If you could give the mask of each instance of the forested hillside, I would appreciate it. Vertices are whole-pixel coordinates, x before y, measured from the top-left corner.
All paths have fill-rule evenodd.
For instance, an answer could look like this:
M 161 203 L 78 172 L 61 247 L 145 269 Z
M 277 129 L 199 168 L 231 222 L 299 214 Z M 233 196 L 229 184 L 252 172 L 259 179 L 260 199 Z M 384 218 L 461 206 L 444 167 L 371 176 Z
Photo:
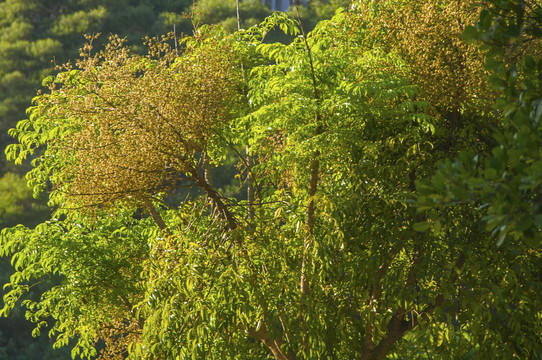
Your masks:
M 542 357 L 541 246 L 542 128 L 542 7 L 535 1 L 370 0 L 311 2 L 309 7 L 272 15 L 260 1 L 241 1 L 237 18 L 236 1 L 202 0 L 196 8 L 184 1 L 14 1 L 0 2 L 0 86 L 0 108 L 7 159 L 0 182 L 2 221 L 0 255 L 10 258 L 15 270 L 6 282 L 1 312 L 10 322 L 2 330 L 0 358 L 65 358 L 68 353 L 42 350 L 41 345 L 66 349 L 76 359 L 537 359 Z M 28 347 L 29 327 L 41 340 Z M 26 173 L 29 189 L 24 191 L 18 174 Z M 29 322 L 19 325 L 24 311 Z

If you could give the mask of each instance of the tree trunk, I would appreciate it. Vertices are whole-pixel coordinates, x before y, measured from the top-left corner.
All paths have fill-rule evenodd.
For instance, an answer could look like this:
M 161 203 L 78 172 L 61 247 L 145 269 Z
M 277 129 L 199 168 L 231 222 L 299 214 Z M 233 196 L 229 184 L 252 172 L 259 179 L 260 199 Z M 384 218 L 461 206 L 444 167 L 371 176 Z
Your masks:
M 399 309 L 390 321 L 387 328 L 386 335 L 375 348 L 371 347 L 365 346 L 359 359 L 360 360 L 380 360 L 385 358 L 388 353 L 392 350 L 396 342 L 402 338 L 405 332 L 412 328 L 412 322 L 404 320 L 404 309 Z

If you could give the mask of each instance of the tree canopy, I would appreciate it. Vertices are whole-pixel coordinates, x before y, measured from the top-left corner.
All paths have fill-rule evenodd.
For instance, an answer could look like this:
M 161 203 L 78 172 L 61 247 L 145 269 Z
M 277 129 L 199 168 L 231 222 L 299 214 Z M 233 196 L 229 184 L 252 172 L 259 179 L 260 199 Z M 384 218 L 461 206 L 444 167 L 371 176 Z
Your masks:
M 6 132 L 25 116 L 25 111 L 44 77 L 56 74 L 55 67 L 70 58 L 75 58 L 84 41 L 84 34 L 104 33 L 92 43 L 99 50 L 106 42 L 110 34 L 118 34 L 120 39 L 124 39 L 134 54 L 142 54 L 145 50 L 143 37 L 166 33 L 174 29 L 177 35 L 193 33 L 194 25 L 215 22 L 222 24 L 226 31 L 237 29 L 235 2 L 210 1 L 200 2 L 194 13 L 193 1 L 150 1 L 145 0 L 125 1 L 78 1 L 9 0 L 0 3 L 0 96 L 0 142 L 2 150 L 14 140 Z M 32 227 L 50 217 L 51 210 L 45 207 L 47 195 L 32 199 L 32 190 L 25 186 L 24 174 L 31 169 L 29 157 L 21 166 L 16 166 L 2 158 L 0 162 L 0 181 L 3 201 L 0 201 L 0 228 L 9 227 L 19 223 Z M 24 321 L 24 310 L 19 305 L 7 319 L 0 319 L 0 358 L 19 359 L 40 358 L 47 359 L 67 357 L 66 351 L 50 352 L 50 341 L 46 335 L 34 342 L 30 335 L 29 324 Z M 300 9 L 305 26 L 312 28 L 319 19 L 332 17 L 334 6 L 346 5 L 348 0 L 337 0 L 323 4 L 314 0 L 307 8 Z M 241 27 L 246 28 L 263 20 L 270 12 L 259 0 L 245 1 L 240 2 Z M 230 180 L 236 170 L 225 165 L 213 170 L 217 188 L 227 189 L 228 193 L 235 193 L 236 187 Z M 0 260 L 0 278 L 8 280 L 13 271 L 6 256 Z M 179 199 L 198 192 L 193 189 L 176 190 L 175 196 Z M 33 288 L 27 296 L 38 298 L 44 288 L 40 285 Z M 269 33 L 267 42 L 280 37 L 281 41 L 289 39 L 276 30 L 275 35 Z M 229 153 L 225 162 L 231 165 L 235 160 L 233 155 Z
M 35 97 L 27 118 L 9 133 L 19 141 L 6 149 L 8 158 L 18 163 L 33 155 L 33 168 L 26 176 L 36 195 L 47 193 L 54 212 L 51 219 L 31 229 L 21 225 L 1 231 L 0 254 L 11 256 L 16 272 L 10 279 L 1 314 L 7 315 L 34 283 L 60 277 L 37 299 L 24 300 L 28 319 L 36 323 L 35 334 L 47 327 L 56 347 L 71 346 L 73 357 L 108 359 L 401 359 L 461 358 L 534 359 L 542 355 L 539 337 L 542 331 L 540 227 L 538 223 L 540 83 L 541 60 L 538 49 L 542 9 L 534 2 L 503 1 L 514 13 L 504 13 L 502 1 L 486 5 L 452 1 L 359 1 L 307 32 L 298 19 L 277 12 L 251 28 L 230 33 L 217 26 L 202 26 L 174 47 L 167 37 L 146 40 L 147 52 L 135 53 L 120 38 L 112 36 L 103 49 L 96 49 L 93 36 L 82 49 L 78 60 L 58 68 L 56 74 L 43 80 L 46 89 Z M 254 196 L 230 195 L 214 186 L 209 171 L 227 165 L 234 154 L 238 160 L 231 183 L 253 190 Z M 278 28 L 293 40 L 288 43 L 272 42 L 265 37 Z M 185 187 L 200 189 L 200 195 L 172 199 L 171 194 Z M 499 98 L 496 112 L 490 107 Z

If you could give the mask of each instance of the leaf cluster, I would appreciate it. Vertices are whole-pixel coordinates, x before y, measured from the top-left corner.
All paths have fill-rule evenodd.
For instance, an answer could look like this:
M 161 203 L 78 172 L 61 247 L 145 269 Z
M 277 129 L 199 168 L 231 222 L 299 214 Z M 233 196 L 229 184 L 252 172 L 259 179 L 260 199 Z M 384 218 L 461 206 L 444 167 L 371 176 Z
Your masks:
M 150 41 L 147 56 L 131 55 L 121 39 L 114 37 L 104 50 L 93 55 L 91 42 L 82 51 L 81 58 L 74 67 L 66 65 L 56 77 L 46 79 L 44 83 L 50 91 L 34 98 L 34 107 L 29 109 L 31 125 L 25 121 L 10 133 L 22 141 L 7 148 L 8 157 L 20 161 L 33 152 L 36 146 L 48 144 L 45 154 L 35 160 L 36 167 L 28 176 L 35 188 L 44 187 L 44 179 L 51 179 L 53 192 L 60 195 L 55 205 L 76 207 L 110 203 L 114 201 L 137 201 L 148 195 L 165 191 L 183 179 L 183 174 L 196 171 L 200 153 L 207 149 L 213 137 L 234 115 L 240 102 L 239 91 L 239 73 L 235 56 L 226 41 L 217 41 L 203 34 L 196 38 L 185 38 L 182 55 L 178 56 L 165 42 L 157 43 Z M 57 159 L 62 159 L 61 166 Z

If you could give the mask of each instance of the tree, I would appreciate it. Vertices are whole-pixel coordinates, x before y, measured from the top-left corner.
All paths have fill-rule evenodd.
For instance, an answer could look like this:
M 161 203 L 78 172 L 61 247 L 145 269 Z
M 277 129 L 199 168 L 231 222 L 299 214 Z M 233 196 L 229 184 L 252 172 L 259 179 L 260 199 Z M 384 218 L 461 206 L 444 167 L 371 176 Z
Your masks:
M 61 64 L 69 58 L 75 57 L 84 40 L 83 35 L 101 32 L 123 34 L 133 43 L 140 43 L 142 37 L 165 33 L 172 29 L 167 21 L 167 15 L 174 11 L 181 12 L 189 2 L 177 1 L 158 3 L 153 7 L 141 1 L 134 2 L 122 1 L 111 2 L 105 1 L 58 1 L 52 2 L 37 0 L 26 1 L 18 0 L 8 0 L 0 3 L 0 90 L 0 139 L 3 149 L 11 140 L 6 134 L 9 129 L 25 116 L 24 111 L 30 102 L 42 79 L 50 74 L 55 64 Z M 190 21 L 177 22 L 178 31 L 190 32 L 192 28 Z M 2 175 L 6 170 L 21 171 L 17 169 L 5 169 L 2 163 Z
M 498 237 L 497 244 L 502 244 L 508 236 L 515 241 L 525 242 L 528 246 L 536 249 L 541 246 L 538 189 L 539 149 L 538 142 L 539 134 L 538 125 L 540 114 L 539 104 L 540 98 L 540 86 L 535 79 L 539 76 L 541 59 L 538 47 L 541 36 L 537 27 L 540 23 L 540 5 L 529 2 L 523 5 L 513 1 L 507 1 L 502 4 L 492 3 L 492 7 L 482 13 L 476 27 L 469 27 L 465 33 L 466 38 L 472 41 L 481 41 L 487 52 L 486 68 L 491 74 L 490 80 L 492 85 L 501 95 L 496 109 L 504 115 L 503 128 L 493 134 L 496 145 L 490 152 L 476 154 L 464 152 L 455 162 L 444 163 L 435 175 L 449 177 L 451 181 L 446 186 L 439 189 L 442 196 L 434 197 L 432 204 L 450 204 L 469 201 L 482 208 L 488 208 L 483 212 L 487 230 Z M 420 184 L 420 189 L 423 195 L 433 192 L 431 186 Z M 427 199 L 422 197 L 421 203 L 427 204 Z
M 178 53 L 164 42 L 150 41 L 148 55 L 133 55 L 117 37 L 95 55 L 90 44 L 83 49 L 81 61 L 45 81 L 49 90 L 37 97 L 28 117 L 10 132 L 20 141 L 7 149 L 8 156 L 19 163 L 39 146 L 48 146 L 27 176 L 36 193 L 50 189 L 50 204 L 57 207 L 52 219 L 31 230 L 21 226 L 3 231 L 0 245 L 4 254 L 10 254 L 17 271 L 11 279 L 3 313 L 7 313 L 32 282 L 58 273 L 62 279 L 38 300 L 24 302 L 39 332 L 45 316 L 52 316 L 55 346 L 68 345 L 68 338 L 78 338 L 72 354 L 88 358 L 97 354 L 96 343 L 103 338 L 109 346 L 98 355 L 105 359 L 126 356 L 130 358 L 364 359 L 445 357 L 454 358 L 537 358 L 542 351 L 536 335 L 541 331 L 537 297 L 540 252 L 514 257 L 512 252 L 498 252 L 480 227 L 480 215 L 471 204 L 461 204 L 439 212 L 431 207 L 420 213 L 408 198 L 415 190 L 414 181 L 431 172 L 443 154 L 431 155 L 432 142 L 438 139 L 438 114 L 445 113 L 431 95 L 436 87 L 417 78 L 415 53 L 400 53 L 401 43 L 387 49 L 385 36 L 375 41 L 363 9 L 373 3 L 359 2 L 356 10 L 340 11 L 330 20 L 321 22 L 308 34 L 298 22 L 278 12 L 255 27 L 229 35 L 217 28 L 202 27 L 193 39 L 184 39 Z M 239 156 L 238 179 L 252 178 L 256 195 L 252 203 L 223 195 L 204 176 L 206 165 L 220 165 L 230 150 Z M 182 186 L 198 186 L 205 195 L 168 206 L 167 193 Z M 290 44 L 266 43 L 265 36 L 276 27 L 295 38 Z M 239 149 L 248 143 L 256 164 L 249 167 Z M 447 225 L 438 228 L 434 213 Z M 521 277 L 530 283 L 518 289 Z
M 502 127 L 493 130 L 494 143 L 492 148 L 482 152 L 462 151 L 457 158 L 442 162 L 431 178 L 417 183 L 417 206 L 420 211 L 428 211 L 429 219 L 426 228 L 434 233 L 447 231 L 451 228 L 449 214 L 456 213 L 458 208 L 471 208 L 476 217 L 479 231 L 486 239 L 488 252 L 494 254 L 493 261 L 502 264 L 497 270 L 490 273 L 479 272 L 477 276 L 501 280 L 497 295 L 490 305 L 493 321 L 499 321 L 506 330 L 503 335 L 496 333 L 493 328 L 487 329 L 486 335 L 507 345 L 502 356 L 511 358 L 515 352 L 523 353 L 522 357 L 540 357 L 540 346 L 533 346 L 525 342 L 525 337 L 521 335 L 521 328 L 533 329 L 533 333 L 539 333 L 542 323 L 535 314 L 540 312 L 540 304 L 535 295 L 540 291 L 541 272 L 537 270 L 541 255 L 539 184 L 540 154 L 540 84 L 539 80 L 542 62 L 540 55 L 540 34 L 541 8 L 536 2 L 490 1 L 488 8 L 483 10 L 475 26 L 466 27 L 464 37 L 469 41 L 479 43 L 486 52 L 486 69 L 490 73 L 489 80 L 492 87 L 499 95 L 495 111 L 503 115 Z M 513 311 L 518 303 L 529 304 L 529 310 L 518 317 Z M 471 292 L 479 302 L 484 297 L 478 292 Z M 521 277 L 521 281 L 516 281 L 516 276 Z
M 192 0 L 151 1 L 106 1 L 102 0 L 76 1 L 8 0 L 0 3 L 0 107 L 0 139 L 3 148 L 12 141 L 6 134 L 8 129 L 12 127 L 25 116 L 24 111 L 30 102 L 42 79 L 51 73 L 56 64 L 61 64 L 70 58 L 75 58 L 84 41 L 84 34 L 107 34 L 100 39 L 107 39 L 108 34 L 116 34 L 127 39 L 134 52 L 139 53 L 144 50 L 141 39 L 147 36 L 154 36 L 175 30 L 177 34 L 192 34 L 194 26 L 190 18 L 182 14 L 192 14 Z M 223 2 L 202 1 L 198 6 L 193 20 L 200 25 L 215 23 L 220 23 L 229 31 L 236 29 L 235 8 L 234 2 Z M 240 10 L 244 28 L 257 24 L 269 14 L 269 10 L 258 0 L 242 1 Z M 28 168 L 3 168 L 8 165 L 2 160 L 1 173 L 17 171 L 22 175 Z M 325 6 L 317 4 L 315 8 L 321 18 L 330 14 L 321 11 Z M 306 16 L 312 18 L 312 27 L 316 22 L 314 12 Z
M 192 0 L 144 1 L 67 1 L 9 0 L 0 3 L 0 65 L 0 140 L 3 148 L 14 141 L 6 132 L 25 116 L 24 112 L 42 79 L 52 73 L 55 65 L 63 63 L 66 59 L 76 57 L 84 39 L 83 34 L 114 33 L 126 38 L 133 52 L 140 53 L 144 50 L 141 37 L 165 33 L 174 29 L 179 37 L 180 33 L 192 34 L 194 28 L 191 20 L 183 16 L 184 11 L 190 13 L 192 6 Z M 26 188 L 26 182 L 22 176 L 30 169 L 30 159 L 22 166 L 16 166 L 2 159 L 0 163 L 0 173 L 5 190 L 3 213 L 1 227 L 10 226 L 20 223 L 32 227 L 43 221 L 49 212 L 44 208 L 43 202 L 31 201 L 31 190 Z M 51 347 L 45 334 L 37 343 L 30 345 L 33 340 L 28 325 L 24 320 L 24 309 L 18 309 L 11 312 L 9 319 L 0 319 L 0 330 L 4 335 L 0 341 L 10 358 L 52 358 L 51 352 L 42 347 Z M 241 2 L 241 15 L 245 26 L 256 24 L 269 13 L 259 0 Z M 213 170 L 216 188 L 225 187 L 238 198 L 240 193 L 232 182 L 235 169 L 225 165 Z M 9 259 L 5 258 L 0 277 L 7 280 L 14 271 L 9 265 Z M 184 199 L 188 193 L 198 193 L 194 188 L 177 190 L 175 196 Z M 32 296 L 39 297 L 42 287 L 34 287 Z M 94 42 L 101 44 L 108 36 L 102 36 Z M 234 155 L 228 154 L 228 163 L 235 162 Z M 19 200 L 14 200 L 13 195 L 22 195 Z M 175 203 L 174 197 L 169 197 L 168 202 Z M 235 12 L 232 5 L 228 17 Z M 217 23 L 225 20 L 218 16 Z
M 113 37 L 104 51 L 93 56 L 91 44 L 82 50 L 82 58 L 73 70 L 70 64 L 58 77 L 44 80 L 51 92 L 34 99 L 37 106 L 30 110 L 32 118 L 36 118 L 44 129 L 45 138 L 39 134 L 33 141 L 37 143 L 49 143 L 46 157 L 41 158 L 34 171 L 43 173 L 39 176 L 51 177 L 50 172 L 56 173 L 52 185 L 61 195 L 58 206 L 89 206 L 119 202 L 144 202 L 149 193 L 157 193 L 175 185 L 185 175 L 197 183 L 203 182 L 197 170 L 199 159 L 196 154 L 210 154 L 209 143 L 213 142 L 214 131 L 230 119 L 238 102 L 232 94 L 237 90 L 239 76 L 234 70 L 238 64 L 227 44 L 207 39 L 205 47 L 195 45 L 186 38 L 182 61 L 175 59 L 176 53 L 166 44 L 149 44 L 149 54 L 145 57 L 130 54 L 120 39 Z M 47 129 L 60 129 L 62 133 L 58 140 L 56 134 L 48 135 Z M 57 157 L 66 160 L 61 171 L 51 168 L 58 166 Z M 29 125 L 25 122 L 19 122 L 19 130 Z M 225 106 L 226 99 L 232 103 Z M 59 105 L 51 108 L 51 104 Z

